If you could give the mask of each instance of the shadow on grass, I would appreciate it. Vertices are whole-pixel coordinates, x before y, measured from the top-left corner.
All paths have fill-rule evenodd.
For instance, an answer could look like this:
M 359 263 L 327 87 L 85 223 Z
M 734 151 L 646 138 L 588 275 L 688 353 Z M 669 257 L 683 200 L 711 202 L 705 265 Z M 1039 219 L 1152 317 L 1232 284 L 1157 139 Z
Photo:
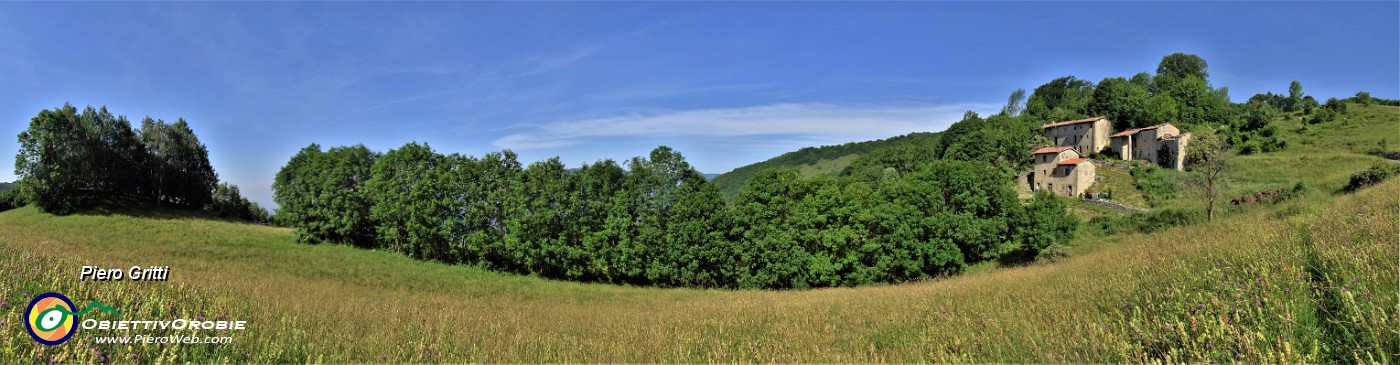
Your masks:
M 197 209 L 160 205 L 141 199 L 130 197 L 108 198 L 97 202 L 88 207 L 80 210 L 72 215 L 85 216 L 120 216 L 138 218 L 169 220 L 190 219 L 213 220 L 241 223 L 252 223 L 229 217 L 222 217 L 216 214 Z

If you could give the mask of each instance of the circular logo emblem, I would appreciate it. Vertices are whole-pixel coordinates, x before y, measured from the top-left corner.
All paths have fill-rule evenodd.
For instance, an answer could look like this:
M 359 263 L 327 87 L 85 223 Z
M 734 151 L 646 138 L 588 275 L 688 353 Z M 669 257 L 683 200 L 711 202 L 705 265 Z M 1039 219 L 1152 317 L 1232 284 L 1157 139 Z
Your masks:
M 68 340 L 76 330 L 75 325 L 77 321 L 74 304 L 66 297 L 53 291 L 37 295 L 29 304 L 25 312 L 26 326 L 31 337 L 36 341 L 45 345 L 52 346 L 60 344 Z

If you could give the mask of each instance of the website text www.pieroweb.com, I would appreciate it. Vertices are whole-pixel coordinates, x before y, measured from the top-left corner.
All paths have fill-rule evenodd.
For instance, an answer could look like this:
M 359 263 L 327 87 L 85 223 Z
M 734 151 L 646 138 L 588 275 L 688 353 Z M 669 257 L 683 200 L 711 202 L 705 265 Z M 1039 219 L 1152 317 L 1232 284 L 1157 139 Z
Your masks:
M 46 292 L 34 296 L 26 308 L 24 316 L 27 331 L 33 340 L 46 346 L 57 346 L 75 339 L 75 335 L 81 332 L 80 341 L 98 344 L 232 344 L 235 334 L 248 328 L 247 321 L 182 314 L 156 315 L 152 318 L 131 318 L 138 316 L 121 314 L 121 309 L 105 304 L 99 298 L 86 298 L 86 306 L 78 305 L 66 295 L 56 292 Z M 108 281 L 138 281 L 144 279 L 151 281 L 164 281 L 169 273 L 169 267 L 154 266 L 145 268 L 135 266 L 128 270 L 101 270 L 85 265 L 80 272 L 79 280 Z

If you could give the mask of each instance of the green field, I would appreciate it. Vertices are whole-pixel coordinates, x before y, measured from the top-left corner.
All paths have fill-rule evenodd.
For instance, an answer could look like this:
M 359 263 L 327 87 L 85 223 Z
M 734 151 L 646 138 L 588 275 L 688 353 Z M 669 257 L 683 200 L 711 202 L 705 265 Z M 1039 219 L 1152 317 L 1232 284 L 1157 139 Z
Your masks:
M 297 244 L 289 230 L 172 214 L 85 214 L 57 217 L 26 208 L 0 213 L 0 298 L 12 304 L 0 308 L 0 358 L 8 362 L 92 362 L 114 353 L 116 362 L 145 361 L 366 362 L 788 362 L 1233 362 L 1373 362 L 1394 361 L 1397 345 L 1394 231 L 1400 195 L 1400 180 L 1327 203 L 1307 198 L 1235 214 L 1220 222 L 1124 236 L 1094 252 L 1053 264 L 997 270 L 937 281 L 888 286 L 791 291 L 738 291 L 637 288 L 553 281 L 414 260 L 400 255 L 338 246 Z M 173 313 L 249 321 L 250 330 L 234 334 L 234 345 L 119 346 L 95 345 L 81 331 L 71 342 L 49 349 L 30 340 L 20 324 L 26 295 L 55 290 L 79 301 L 102 300 L 134 319 Z M 173 267 L 170 283 L 76 282 L 81 265 L 112 267 L 159 264 Z
M 1089 362 L 1387 363 L 1400 353 L 1395 224 L 1400 218 L 1400 178 L 1350 195 L 1339 192 L 1351 174 L 1375 163 L 1394 163 L 1366 153 L 1379 139 L 1395 135 L 1396 107 L 1356 107 L 1346 120 L 1300 128 L 1296 118 L 1278 120 L 1290 145 L 1284 151 L 1239 157 L 1229 196 L 1305 183 L 1303 194 L 1286 201 L 1254 207 L 1229 207 L 1218 222 L 1165 229 L 1148 234 L 1079 234 L 1069 248 L 1075 256 L 1055 263 L 1006 268 L 990 263 L 957 277 L 897 285 L 793 291 L 664 289 L 566 282 L 490 272 L 474 267 L 419 261 L 399 254 L 340 246 L 298 244 L 291 230 L 234 222 L 185 211 L 120 209 L 56 217 L 28 207 L 0 213 L 0 362 L 6 363 L 189 362 Z M 132 319 L 204 317 L 248 321 L 250 330 L 231 333 L 234 345 L 95 345 L 95 334 L 81 331 L 70 342 L 50 348 L 30 340 L 23 325 L 24 302 L 47 290 L 61 292 L 80 304 L 99 299 Z M 82 265 L 117 268 L 168 264 L 172 269 L 170 282 L 78 282 Z M 1158 208 L 1201 210 L 1200 199 L 1182 192 Z M 1110 172 L 1106 182 L 1117 191 L 1131 185 L 1131 175 Z M 1070 205 L 1083 216 L 1119 215 L 1097 207 Z M 811 165 L 816 170 L 836 168 L 848 156 Z M 158 330 L 140 334 L 169 335 L 178 331 Z

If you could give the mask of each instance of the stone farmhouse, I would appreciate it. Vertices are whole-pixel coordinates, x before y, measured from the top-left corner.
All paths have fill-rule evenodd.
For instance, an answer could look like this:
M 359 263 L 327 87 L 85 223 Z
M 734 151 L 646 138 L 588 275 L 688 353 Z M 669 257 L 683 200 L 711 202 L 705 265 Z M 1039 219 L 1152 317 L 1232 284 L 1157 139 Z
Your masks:
M 1191 138 L 1189 133 L 1182 134 L 1179 129 L 1168 123 L 1133 129 L 1111 135 L 1111 148 L 1114 155 L 1124 160 L 1144 160 L 1168 168 L 1182 170 L 1184 166 L 1185 148 Z
M 1066 146 L 1053 146 L 1040 149 L 1032 152 L 1035 168 L 1028 176 L 1028 183 L 1037 191 L 1044 190 L 1057 194 L 1072 197 L 1082 195 L 1084 191 L 1096 181 L 1096 166 L 1087 158 L 1082 156 L 1074 147 Z
M 1042 133 L 1050 141 L 1052 146 L 1072 146 L 1080 153 L 1086 155 L 1102 151 L 1109 146 L 1110 140 L 1109 136 L 1113 133 L 1111 120 L 1103 116 L 1046 124 L 1042 126 Z
M 1107 150 L 1113 155 L 1125 160 L 1143 160 L 1165 167 L 1182 170 L 1186 146 L 1190 138 L 1190 133 L 1184 134 L 1169 123 L 1112 133 L 1112 121 L 1103 116 L 1052 123 L 1042 125 L 1042 133 L 1053 145 L 1032 152 L 1035 169 L 1026 176 L 1026 182 L 1031 189 L 1049 191 L 1056 194 L 1073 197 L 1082 195 L 1097 180 L 1095 164 L 1086 155 Z

